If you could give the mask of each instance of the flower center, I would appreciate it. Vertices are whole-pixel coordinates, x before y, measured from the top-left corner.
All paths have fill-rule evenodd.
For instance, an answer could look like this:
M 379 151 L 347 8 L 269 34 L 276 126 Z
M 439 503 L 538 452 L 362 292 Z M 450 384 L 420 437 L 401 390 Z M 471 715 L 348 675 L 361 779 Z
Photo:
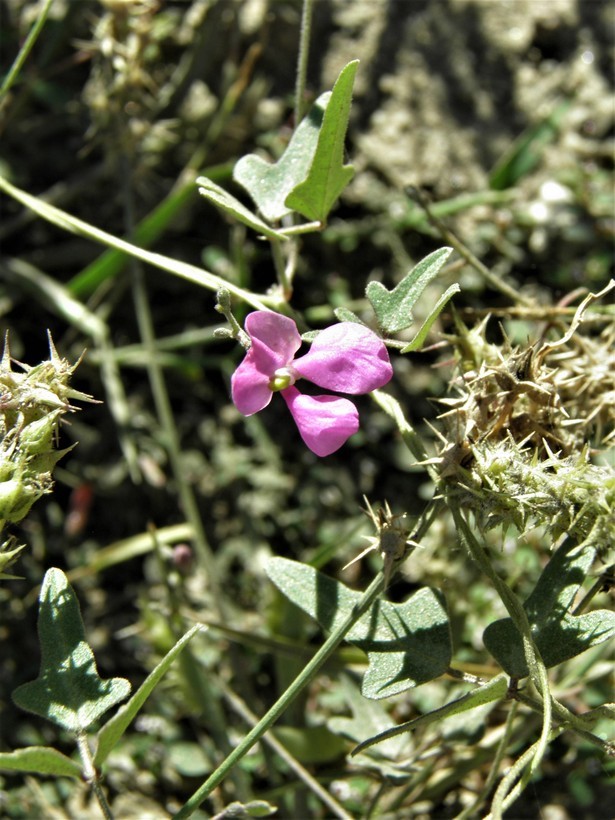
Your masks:
M 298 375 L 292 367 L 286 366 L 287 367 L 278 368 L 274 373 L 269 382 L 269 388 L 274 392 L 281 391 L 294 384 L 298 377 Z

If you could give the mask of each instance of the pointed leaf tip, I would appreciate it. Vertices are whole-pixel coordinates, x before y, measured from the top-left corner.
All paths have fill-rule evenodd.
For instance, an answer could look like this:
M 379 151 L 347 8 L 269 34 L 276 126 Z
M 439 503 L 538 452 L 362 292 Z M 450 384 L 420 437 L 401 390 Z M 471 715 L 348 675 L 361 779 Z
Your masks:
M 285 205 L 313 221 L 325 222 L 332 207 L 354 175 L 354 166 L 343 164 L 345 138 L 349 120 L 354 80 L 359 62 L 355 60 L 347 64 L 340 73 L 331 93 L 331 97 L 327 105 L 319 135 L 316 149 L 307 177 L 286 196 Z
M 451 247 L 444 247 L 430 254 L 422 260 L 390 291 L 379 282 L 370 282 L 366 289 L 366 295 L 372 306 L 383 331 L 390 333 L 396 333 L 410 326 L 413 322 L 412 310 L 427 285 L 439 272 L 446 262 L 452 251 Z

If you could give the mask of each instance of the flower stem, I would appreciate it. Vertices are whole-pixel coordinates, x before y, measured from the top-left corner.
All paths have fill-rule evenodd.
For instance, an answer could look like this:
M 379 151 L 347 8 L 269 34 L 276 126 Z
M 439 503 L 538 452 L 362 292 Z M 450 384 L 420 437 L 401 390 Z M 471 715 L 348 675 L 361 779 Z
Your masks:
M 314 0 L 303 0 L 302 16 L 301 21 L 299 49 L 295 91 L 295 129 L 302 119 L 303 111 L 303 99 L 305 92 L 312 20 L 313 14 Z
M 322 666 L 333 653 L 341 642 L 348 631 L 369 608 L 384 588 L 384 576 L 382 572 L 377 575 L 354 608 L 333 632 L 284 693 L 224 761 L 189 799 L 174 816 L 174 820 L 181 820 L 190 816 L 219 784 L 233 767 L 271 727 L 300 693 L 312 680 Z

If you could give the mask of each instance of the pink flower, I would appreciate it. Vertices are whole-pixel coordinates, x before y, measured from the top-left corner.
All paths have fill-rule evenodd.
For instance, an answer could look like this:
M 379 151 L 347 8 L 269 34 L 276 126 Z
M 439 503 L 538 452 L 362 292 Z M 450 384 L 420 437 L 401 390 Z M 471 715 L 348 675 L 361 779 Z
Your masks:
M 353 394 L 368 393 L 386 384 L 391 378 L 393 372 L 385 345 L 371 330 L 357 323 L 343 322 L 325 329 L 316 336 L 309 351 L 298 358 L 294 358 L 302 343 L 295 323 L 292 319 L 273 312 L 257 311 L 247 315 L 245 327 L 251 339 L 251 347 L 231 379 L 233 402 L 243 415 L 249 416 L 265 408 L 270 402 L 274 392 L 280 392 L 294 418 L 304 443 L 318 456 L 326 456 L 340 448 L 359 428 L 358 410 L 350 400 L 329 395 L 305 396 L 294 385 L 299 378 L 305 378 L 322 388 Z

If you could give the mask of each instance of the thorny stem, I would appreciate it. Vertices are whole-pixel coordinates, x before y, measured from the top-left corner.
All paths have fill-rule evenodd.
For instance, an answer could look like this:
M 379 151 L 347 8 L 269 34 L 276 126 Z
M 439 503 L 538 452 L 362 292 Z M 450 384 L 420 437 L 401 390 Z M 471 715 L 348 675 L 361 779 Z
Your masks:
M 377 575 L 363 595 L 359 602 L 333 632 L 297 677 L 269 710 L 200 788 L 189 799 L 175 816 L 173 820 L 181 820 L 192 815 L 214 788 L 218 786 L 228 773 L 235 765 L 273 725 L 295 699 L 312 680 L 325 662 L 334 652 L 346 634 L 361 616 L 366 612 L 382 591 L 384 583 L 384 576 L 382 572 Z
M 113 820 L 113 815 L 103 790 L 100 784 L 99 776 L 94 763 L 87 736 L 84 732 L 79 732 L 76 738 L 77 744 L 83 767 L 83 777 L 91 787 L 97 799 L 103 814 L 106 820 Z

